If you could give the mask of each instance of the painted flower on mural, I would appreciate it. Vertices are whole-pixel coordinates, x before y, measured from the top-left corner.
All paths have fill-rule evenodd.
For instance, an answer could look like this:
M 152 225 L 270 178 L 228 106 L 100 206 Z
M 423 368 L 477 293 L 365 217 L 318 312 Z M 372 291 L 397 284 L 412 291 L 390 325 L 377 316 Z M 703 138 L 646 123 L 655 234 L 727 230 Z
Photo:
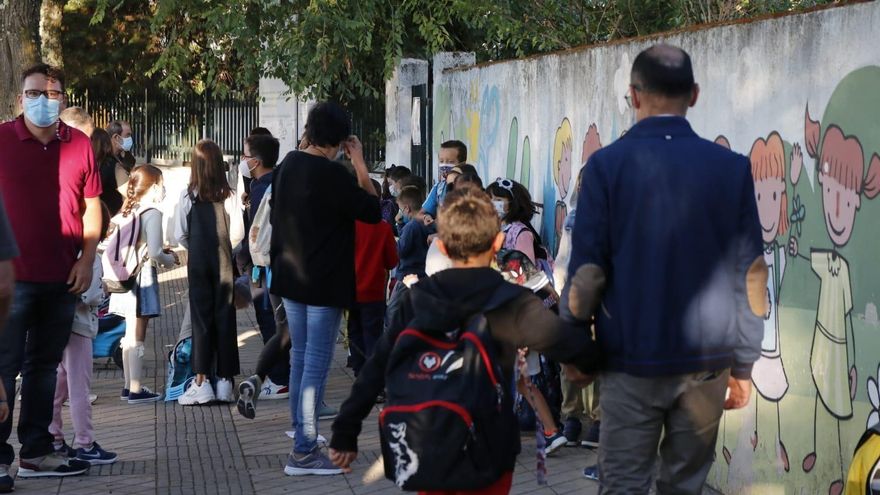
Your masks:
M 880 366 L 878 366 L 878 376 L 876 380 L 874 377 L 868 377 L 867 382 L 867 390 L 869 399 L 872 409 L 867 419 L 867 428 L 870 428 L 880 422 L 880 384 L 877 383 L 880 381 Z

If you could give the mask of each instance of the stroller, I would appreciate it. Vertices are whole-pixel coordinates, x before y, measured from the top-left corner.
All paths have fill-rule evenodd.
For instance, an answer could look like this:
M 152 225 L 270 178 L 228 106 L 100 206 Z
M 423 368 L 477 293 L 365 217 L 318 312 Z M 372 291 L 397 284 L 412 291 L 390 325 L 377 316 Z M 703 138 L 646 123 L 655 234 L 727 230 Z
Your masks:
M 125 320 L 122 316 L 108 313 L 109 303 L 109 297 L 107 297 L 99 309 L 99 328 L 98 333 L 93 342 L 93 358 L 108 358 L 108 364 L 111 359 L 119 369 L 123 368 L 121 341 L 125 334 L 126 326 Z

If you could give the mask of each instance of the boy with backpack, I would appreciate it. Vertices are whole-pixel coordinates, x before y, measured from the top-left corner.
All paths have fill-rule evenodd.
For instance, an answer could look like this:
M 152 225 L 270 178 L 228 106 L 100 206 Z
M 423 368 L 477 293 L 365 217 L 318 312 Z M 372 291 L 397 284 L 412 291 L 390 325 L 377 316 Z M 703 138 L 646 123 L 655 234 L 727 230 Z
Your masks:
M 404 294 L 399 310 L 391 314 L 389 329 L 377 343 L 373 356 L 366 363 L 332 427 L 330 459 L 347 472 L 357 456 L 357 438 L 378 394 L 385 390 L 388 399 L 379 421 L 386 475 L 404 490 L 442 490 L 454 493 L 506 494 L 510 490 L 516 457 L 520 449 L 519 431 L 513 408 L 514 366 L 518 348 L 527 347 L 564 363 L 573 363 L 581 373 L 589 373 L 594 365 L 593 346 L 585 328 L 568 327 L 528 289 L 505 282 L 500 273 L 490 267 L 504 241 L 500 221 L 486 193 L 469 188 L 450 192 L 438 216 L 438 240 L 441 251 L 453 260 L 453 267 L 421 281 Z

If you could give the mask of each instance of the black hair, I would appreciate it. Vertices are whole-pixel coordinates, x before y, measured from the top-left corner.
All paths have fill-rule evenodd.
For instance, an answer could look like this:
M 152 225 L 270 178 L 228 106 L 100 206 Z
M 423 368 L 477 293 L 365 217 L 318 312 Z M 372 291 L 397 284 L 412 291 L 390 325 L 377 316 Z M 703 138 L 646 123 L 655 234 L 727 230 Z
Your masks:
M 453 183 L 453 187 L 460 187 L 462 184 L 469 183 L 482 190 L 484 187 L 482 181 L 478 175 L 473 173 L 464 173 L 457 177 Z
M 469 175 L 479 176 L 478 172 L 475 166 L 467 163 L 463 163 L 457 166 L 457 167 L 461 172 L 462 175 L 466 175 L 471 174 Z
M 693 90 L 695 83 L 692 64 L 689 55 L 680 48 L 669 45 L 659 44 L 642 51 L 636 58 L 633 64 L 631 74 L 631 82 L 637 91 L 643 91 L 673 98 L 688 96 Z
M 249 134 L 250 136 L 259 135 L 263 135 L 272 136 L 272 133 L 267 128 L 263 127 L 256 127 L 251 130 Z
M 349 114 L 340 105 L 330 102 L 319 102 L 309 112 L 305 129 L 305 137 L 310 144 L 318 147 L 337 146 L 348 138 L 351 133 L 351 122 Z
M 410 169 L 404 166 L 393 165 L 385 171 L 385 175 L 387 179 L 395 181 L 399 181 L 406 177 L 413 175 Z
M 274 168 L 277 163 L 278 159 L 280 145 L 278 140 L 271 135 L 259 134 L 251 134 L 245 141 L 252 156 L 260 160 L 265 168 Z
M 458 160 L 459 164 L 467 161 L 467 149 L 466 145 L 462 142 L 458 140 L 449 140 L 441 143 L 441 148 L 453 148 L 457 149 Z
M 399 195 L 396 199 L 399 205 L 401 204 L 408 207 L 415 212 L 419 211 L 425 199 L 425 191 L 414 186 L 410 186 L 402 188 L 402 189 Z
M 528 225 L 537 211 L 529 192 L 522 184 L 514 181 L 509 181 L 511 185 L 511 190 L 506 189 L 498 181 L 494 181 L 486 188 L 486 192 L 492 196 L 509 199 L 509 209 L 504 221 L 509 224 L 518 221 Z
M 22 72 L 21 77 L 21 83 L 23 86 L 25 81 L 30 75 L 39 74 L 45 75 L 47 79 L 54 80 L 60 83 L 62 90 L 65 88 L 65 81 L 66 79 L 64 73 L 60 68 L 44 63 L 39 63 L 29 67 Z

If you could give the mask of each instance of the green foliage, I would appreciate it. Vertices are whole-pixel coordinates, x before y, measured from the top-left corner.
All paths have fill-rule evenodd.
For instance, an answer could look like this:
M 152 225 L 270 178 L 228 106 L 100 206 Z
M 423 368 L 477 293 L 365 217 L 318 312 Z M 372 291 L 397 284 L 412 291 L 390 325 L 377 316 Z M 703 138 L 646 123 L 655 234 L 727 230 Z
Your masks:
M 511 58 L 684 27 L 699 23 L 721 21 L 809 7 L 829 0 L 482 0 L 153 0 L 149 2 L 134 0 L 83 0 L 79 3 L 96 2 L 92 27 L 101 26 L 117 12 L 137 5 L 152 12 L 149 22 L 152 37 L 143 58 L 135 62 L 152 64 L 143 73 L 157 78 L 166 89 L 223 92 L 253 87 L 262 75 L 283 79 L 295 93 L 347 101 L 382 98 L 384 84 L 401 56 L 428 57 L 439 51 L 458 50 L 476 52 L 479 61 Z

